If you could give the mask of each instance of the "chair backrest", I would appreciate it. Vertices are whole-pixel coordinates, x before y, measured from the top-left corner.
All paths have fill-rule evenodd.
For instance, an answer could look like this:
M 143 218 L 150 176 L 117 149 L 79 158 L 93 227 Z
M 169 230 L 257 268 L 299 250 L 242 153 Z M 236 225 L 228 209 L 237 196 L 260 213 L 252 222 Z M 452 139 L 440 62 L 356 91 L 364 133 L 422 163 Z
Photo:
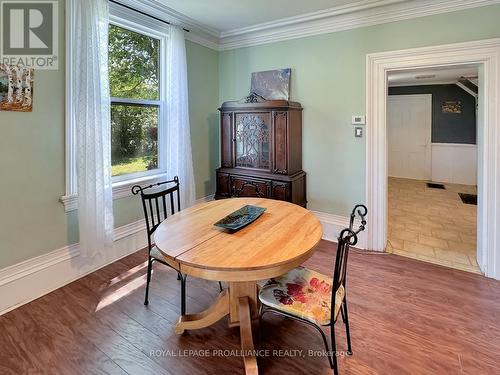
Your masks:
M 132 187 L 132 192 L 135 196 L 140 193 L 146 223 L 149 249 L 151 249 L 152 243 L 151 236 L 157 228 L 168 216 L 170 210 L 170 216 L 181 210 L 180 203 L 180 195 L 179 180 L 177 176 L 172 180 L 161 182 L 143 187 L 136 185 Z
M 348 255 L 350 247 L 356 245 L 358 239 L 357 235 L 365 229 L 366 223 L 365 217 L 367 214 L 367 210 L 366 206 L 358 204 L 353 209 L 350 216 L 350 222 L 349 227 L 342 230 L 338 238 L 337 252 L 334 270 L 332 289 L 332 302 L 331 307 L 335 306 L 336 291 L 342 286 L 345 289 Z M 354 221 L 357 215 L 360 217 L 361 223 L 357 229 L 354 229 Z M 332 322 L 334 319 L 333 315 L 335 310 L 332 307 Z

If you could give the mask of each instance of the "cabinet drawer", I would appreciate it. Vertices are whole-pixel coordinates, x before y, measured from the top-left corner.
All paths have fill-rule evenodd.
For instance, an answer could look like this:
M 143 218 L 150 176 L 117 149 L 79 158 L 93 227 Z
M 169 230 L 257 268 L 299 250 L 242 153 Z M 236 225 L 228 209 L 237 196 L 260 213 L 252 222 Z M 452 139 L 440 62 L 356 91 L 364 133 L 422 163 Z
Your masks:
M 271 181 L 243 178 L 235 177 L 231 177 L 231 182 L 232 196 L 239 197 L 249 197 L 270 198 L 271 194 Z
M 290 201 L 291 197 L 291 184 L 286 182 L 277 182 L 273 181 L 272 186 L 272 198 L 277 200 Z

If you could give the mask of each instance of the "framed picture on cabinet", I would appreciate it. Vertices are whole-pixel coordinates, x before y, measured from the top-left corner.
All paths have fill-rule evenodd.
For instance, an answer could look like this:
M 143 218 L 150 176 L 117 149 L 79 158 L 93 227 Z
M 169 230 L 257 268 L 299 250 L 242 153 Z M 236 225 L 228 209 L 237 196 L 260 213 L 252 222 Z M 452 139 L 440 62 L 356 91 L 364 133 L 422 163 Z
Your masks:
M 291 71 L 290 67 L 285 69 L 282 69 L 258 72 L 251 73 L 251 92 L 259 95 L 268 100 L 289 100 L 290 94 L 290 83 Z

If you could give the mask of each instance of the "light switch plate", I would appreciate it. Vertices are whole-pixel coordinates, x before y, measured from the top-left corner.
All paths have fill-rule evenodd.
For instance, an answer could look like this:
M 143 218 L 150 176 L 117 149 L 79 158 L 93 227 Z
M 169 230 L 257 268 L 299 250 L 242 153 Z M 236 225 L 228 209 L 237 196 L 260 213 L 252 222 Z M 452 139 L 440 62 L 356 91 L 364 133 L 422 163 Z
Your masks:
M 362 137 L 363 135 L 363 128 L 361 127 L 355 127 L 355 137 Z
M 365 115 L 354 115 L 356 116 L 352 116 L 352 124 L 355 125 L 365 125 L 366 121 L 365 120 Z

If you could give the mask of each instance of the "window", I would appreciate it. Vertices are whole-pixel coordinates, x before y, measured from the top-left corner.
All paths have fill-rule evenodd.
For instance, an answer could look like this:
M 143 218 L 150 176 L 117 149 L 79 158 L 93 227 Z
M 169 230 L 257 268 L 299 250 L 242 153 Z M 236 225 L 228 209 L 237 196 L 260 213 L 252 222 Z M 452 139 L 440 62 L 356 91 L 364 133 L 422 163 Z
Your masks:
M 111 162 L 114 191 L 118 189 L 127 192 L 134 183 L 158 179 L 165 173 L 164 148 L 166 131 L 165 100 L 165 77 L 166 43 L 168 31 L 164 24 L 118 5 L 110 3 L 110 17 L 108 50 L 109 78 L 111 105 Z
M 109 76 L 111 103 L 111 155 L 113 190 L 114 198 L 129 196 L 131 185 L 138 184 L 152 183 L 165 177 L 165 147 L 166 127 L 165 104 L 166 50 L 166 43 L 168 35 L 168 28 L 165 24 L 116 4 L 110 2 L 109 47 Z M 68 35 L 66 41 L 67 64 L 66 71 L 67 92 L 66 105 L 67 126 L 66 135 L 66 194 L 61 199 L 67 212 L 77 208 L 76 155 L 75 131 L 71 105 L 72 79 L 72 40 L 75 24 L 70 0 L 67 11 Z
M 112 171 L 113 181 L 122 181 L 162 172 L 162 161 L 158 154 L 162 142 L 160 129 L 164 129 L 163 105 L 164 101 L 162 80 L 163 76 L 162 61 L 165 57 L 162 39 L 137 24 L 133 30 L 120 23 L 120 19 L 116 19 L 109 25 L 109 77 L 111 101 L 111 133 Z
M 160 66 L 160 40 L 150 36 L 112 24 L 109 28 L 109 77 L 111 100 L 111 125 L 112 175 L 115 179 L 130 178 L 130 175 L 141 175 L 148 171 L 158 172 L 159 168 L 158 153 L 158 129 L 161 122 L 162 105 L 160 90 L 160 81 L 161 77 Z

